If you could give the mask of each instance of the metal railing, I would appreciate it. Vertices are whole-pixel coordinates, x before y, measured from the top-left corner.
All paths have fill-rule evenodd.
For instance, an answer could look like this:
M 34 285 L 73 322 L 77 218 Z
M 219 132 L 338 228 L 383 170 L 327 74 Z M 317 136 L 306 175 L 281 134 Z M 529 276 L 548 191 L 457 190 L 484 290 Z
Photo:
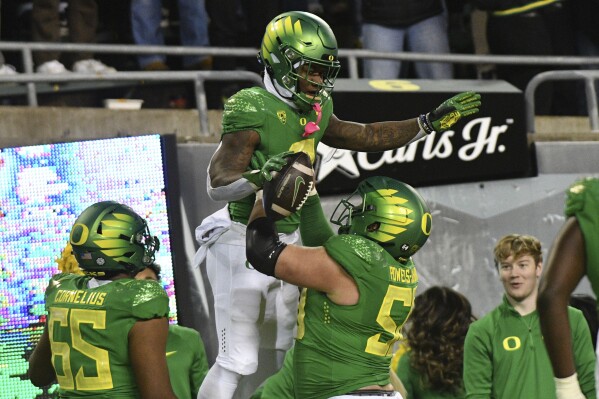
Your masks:
M 527 85 L 525 92 L 526 118 L 527 132 L 535 133 L 535 91 L 541 83 L 552 81 L 575 80 L 584 80 L 585 91 L 587 107 L 587 112 L 590 119 L 591 132 L 599 133 L 599 114 L 597 94 L 595 86 L 595 82 L 599 77 L 599 70 L 567 70 L 565 71 L 549 71 L 540 73 L 534 76 Z M 576 99 L 565 99 L 568 101 L 573 101 Z
M 450 54 L 439 54 L 408 52 L 389 53 L 360 49 L 339 49 L 339 58 L 348 60 L 348 74 L 350 79 L 359 79 L 359 59 L 382 59 L 406 61 L 441 62 L 464 64 L 502 64 L 571 66 L 594 66 L 599 65 L 599 57 L 565 56 L 537 56 Z M 177 46 L 151 46 L 127 44 L 84 44 L 62 43 L 20 42 L 0 42 L 0 50 L 17 51 L 22 53 L 23 65 L 25 73 L 33 73 L 32 51 L 89 52 L 97 54 L 106 53 L 131 55 L 146 54 L 160 54 L 177 56 L 200 55 L 211 55 L 217 57 L 256 57 L 258 48 L 236 47 L 199 47 Z
M 86 52 L 134 55 L 147 54 L 160 54 L 176 56 L 201 55 L 210 55 L 214 57 L 256 57 L 258 48 L 225 47 L 149 46 L 126 44 L 107 45 L 103 44 L 45 43 L 35 42 L 0 42 L 0 51 L 17 51 L 21 53 L 25 74 L 5 76 L 0 75 L 0 82 L 26 83 L 29 106 L 37 106 L 37 95 L 35 83 L 46 82 L 89 81 L 103 80 L 108 81 L 134 81 L 141 80 L 164 81 L 194 81 L 201 129 L 207 128 L 207 109 L 204 85 L 204 80 L 248 80 L 261 85 L 262 81 L 258 74 L 247 71 L 198 71 L 120 72 L 103 75 L 70 74 L 63 76 L 44 74 L 34 74 L 32 51 Z M 441 62 L 464 64 L 508 64 L 558 66 L 562 69 L 567 66 L 578 67 L 596 67 L 599 63 L 599 57 L 563 56 L 515 56 L 416 53 L 410 52 L 389 53 L 358 49 L 339 49 L 339 58 L 348 60 L 348 74 L 350 79 L 359 79 L 359 59 L 382 59 L 406 61 Z M 599 71 L 555 71 L 555 80 L 585 79 L 589 114 L 593 131 L 597 130 L 598 123 L 596 95 L 592 96 L 595 88 L 589 89 L 589 79 L 597 79 L 593 73 Z M 534 131 L 534 91 L 540 82 L 550 78 L 546 71 L 536 80 L 532 80 L 526 90 L 527 119 L 532 111 L 533 124 L 530 131 Z M 572 78 L 570 74 L 577 74 L 577 78 Z M 529 130 L 531 126 L 527 120 Z
M 196 104 L 199 116 L 200 134 L 209 135 L 208 110 L 204 81 L 208 80 L 231 81 L 236 81 L 245 80 L 250 81 L 258 85 L 262 85 L 262 77 L 256 73 L 248 71 L 160 71 L 158 72 L 119 72 L 102 75 L 98 74 L 81 74 L 77 73 L 63 74 L 34 74 L 28 73 L 13 75 L 0 75 L 0 82 L 23 83 L 30 85 L 49 82 L 56 83 L 66 83 L 76 81 L 187 81 L 193 81 L 195 89 Z M 29 99 L 29 106 L 37 106 L 37 98 L 35 93 Z

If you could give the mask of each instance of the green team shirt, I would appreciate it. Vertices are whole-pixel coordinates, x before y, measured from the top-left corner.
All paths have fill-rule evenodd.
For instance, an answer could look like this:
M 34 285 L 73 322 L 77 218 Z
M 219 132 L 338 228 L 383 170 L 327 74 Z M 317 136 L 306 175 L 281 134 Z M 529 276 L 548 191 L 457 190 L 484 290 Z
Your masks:
M 311 289 L 304 289 L 300 298 L 297 336 L 295 345 L 293 369 L 296 397 L 318 399 L 344 394 L 368 385 L 385 385 L 389 383 L 389 370 L 394 342 L 399 338 L 401 328 L 412 309 L 418 278 L 412 260 L 402 264 L 393 258 L 378 244 L 361 236 L 342 234 L 329 239 L 324 246 L 328 254 L 350 274 L 357 284 L 360 294 L 359 302 L 352 306 L 341 306 L 331 302 L 324 293 Z
M 293 366 L 293 359 L 294 347 L 291 347 L 285 354 L 283 365 L 279 371 L 267 379 L 253 394 L 250 399 L 294 399 Z
M 307 113 L 301 113 L 277 97 L 260 87 L 252 87 L 238 92 L 227 101 L 224 107 L 222 124 L 223 130 L 223 135 L 245 130 L 254 130 L 260 135 L 260 145 L 256 148 L 268 157 L 287 151 L 300 152 L 306 152 L 314 163 L 317 146 L 326 130 L 333 111 L 333 102 L 331 98 L 323 103 L 321 120 L 318 124 L 319 130 L 307 137 L 302 137 L 305 125 L 310 122 L 317 122 L 317 116 L 314 110 Z M 250 195 L 240 200 L 229 202 L 229 210 L 232 220 L 246 224 L 254 203 L 255 195 Z M 299 218 L 298 214 L 294 214 L 276 223 L 278 232 L 283 233 L 288 233 L 297 229 Z
M 167 294 L 160 284 L 154 281 L 129 279 L 121 279 L 93 288 L 88 288 L 90 277 L 73 274 L 59 274 L 52 277 L 45 294 L 46 309 L 48 313 L 47 323 L 52 352 L 52 362 L 57 375 L 60 397 L 67 398 L 92 397 L 97 398 L 138 398 L 139 395 L 128 353 L 128 334 L 135 322 L 154 318 L 167 317 L 169 311 Z
M 207 373 L 209 368 L 204 345 L 199 333 L 193 329 L 177 325 L 169 325 L 169 329 L 166 350 L 166 356 L 170 379 L 172 388 L 176 396 L 180 399 L 191 398 L 195 399 L 199 390 L 199 388 Z
M 464 384 L 468 398 L 523 399 L 551 399 L 556 398 L 552 367 L 543 341 L 537 310 L 522 317 L 504 297 L 502 304 L 480 319 L 471 324 L 465 340 L 464 355 Z M 568 311 L 572 334 L 573 349 L 580 387 L 587 398 L 596 398 L 594 377 L 595 357 L 589 330 L 583 315 L 579 310 L 569 307 Z
M 570 186 L 567 192 L 565 211 L 566 216 L 575 216 L 582 231 L 585 243 L 586 259 L 586 272 L 596 297 L 599 298 L 599 179 L 595 178 L 588 178 L 579 181 Z
M 396 373 L 406 389 L 408 399 L 465 399 L 465 394 L 462 390 L 457 394 L 435 391 L 425 385 L 422 375 L 411 367 L 410 362 L 411 352 L 409 351 L 400 357 L 396 370 Z

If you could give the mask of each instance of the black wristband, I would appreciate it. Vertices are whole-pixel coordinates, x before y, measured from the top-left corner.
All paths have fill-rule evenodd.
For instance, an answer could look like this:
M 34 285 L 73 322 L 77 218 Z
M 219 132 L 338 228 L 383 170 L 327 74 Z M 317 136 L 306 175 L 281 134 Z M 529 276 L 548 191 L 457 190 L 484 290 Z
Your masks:
M 279 255 L 287 245 L 280 241 L 273 221 L 266 217 L 261 217 L 248 224 L 246 231 L 246 257 L 248 261 L 257 271 L 270 276 L 275 276 L 275 268 Z
M 426 114 L 422 114 L 418 116 L 417 121 L 418 119 L 418 124 L 421 130 L 425 132 L 427 135 L 432 133 L 436 131 L 434 129 L 431 125 Z

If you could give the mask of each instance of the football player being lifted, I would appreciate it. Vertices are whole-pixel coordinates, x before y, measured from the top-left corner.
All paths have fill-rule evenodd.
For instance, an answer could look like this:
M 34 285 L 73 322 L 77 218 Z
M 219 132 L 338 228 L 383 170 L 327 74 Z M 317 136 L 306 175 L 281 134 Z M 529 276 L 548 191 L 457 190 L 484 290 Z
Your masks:
M 472 92 L 460 93 L 445 101 L 434 110 L 406 120 L 365 123 L 341 120 L 333 112 L 332 92 L 340 67 L 337 42 L 334 33 L 324 20 L 307 12 L 291 11 L 277 16 L 267 26 L 257 58 L 264 69 L 264 87 L 245 88 L 229 98 L 224 107 L 221 141 L 209 164 L 207 183 L 208 194 L 214 201 L 228 201 L 227 208 L 206 218 L 195 231 L 200 247 L 195 264 L 199 265 L 206 259 L 206 271 L 213 291 L 219 353 L 200 390 L 199 399 L 231 399 L 242 375 L 253 374 L 258 369 L 259 332 L 262 327 L 272 326 L 270 333 L 277 337 L 271 349 L 279 351 L 281 356 L 291 346 L 298 298 L 298 289 L 268 276 L 253 273 L 246 266 L 244 242 L 245 229 L 257 190 L 285 163 L 283 158 L 291 152 L 305 151 L 314 163 L 317 145 L 321 142 L 335 148 L 369 152 L 376 152 L 398 148 L 434 132 L 439 133 L 449 129 L 462 118 L 477 113 L 481 103 L 479 94 Z M 293 214 L 277 223 L 277 229 L 287 243 L 298 243 L 299 214 Z M 320 201 L 316 193 L 308 201 Z M 261 309 L 270 309 L 263 318 Z
M 106 398 L 111 397 L 176 398 L 171 388 L 166 360 L 166 343 L 168 331 L 168 296 L 160 284 L 154 281 L 136 280 L 132 277 L 153 263 L 155 251 L 159 248 L 159 240 L 150 234 L 145 220 L 127 206 L 111 201 L 103 201 L 92 205 L 84 210 L 76 220 L 71 230 L 70 241 L 75 258 L 84 274 L 60 273 L 52 277 L 45 293 L 45 305 L 48 317 L 44 331 L 29 360 L 29 378 L 34 385 L 41 387 L 58 381 L 60 397 L 83 397 Z
M 390 178 L 377 176 L 364 180 L 350 198 L 341 201 L 334 213 L 331 222 L 340 226 L 338 235 L 334 235 L 329 225 L 325 234 L 319 233 L 320 246 L 308 247 L 286 244 L 280 241 L 275 224 L 264 212 L 262 200 L 257 200 L 247 228 L 246 251 L 248 260 L 256 270 L 266 275 L 303 287 L 300 301 L 292 366 L 292 378 L 296 398 L 360 398 L 368 395 L 401 398 L 390 383 L 390 365 L 395 341 L 399 338 L 401 328 L 411 312 L 418 280 L 412 256 L 425 244 L 431 232 L 432 219 L 428 206 L 420 195 L 409 185 Z M 321 207 L 303 207 L 300 221 L 311 220 L 313 211 L 323 212 Z M 312 246 L 319 242 L 309 240 Z M 264 202 L 269 203 L 270 199 L 265 197 Z

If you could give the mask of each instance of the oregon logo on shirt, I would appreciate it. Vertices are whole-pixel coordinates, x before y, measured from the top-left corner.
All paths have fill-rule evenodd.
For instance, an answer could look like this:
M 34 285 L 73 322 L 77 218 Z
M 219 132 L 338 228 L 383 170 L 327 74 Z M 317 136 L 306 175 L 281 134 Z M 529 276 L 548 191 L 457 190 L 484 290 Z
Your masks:
M 286 124 L 286 112 L 283 110 L 279 110 L 281 111 L 277 111 L 277 116 L 280 121 L 282 124 Z
M 510 336 L 506 337 L 503 341 L 503 348 L 507 351 L 513 351 L 518 350 L 521 346 L 521 342 L 518 336 Z

